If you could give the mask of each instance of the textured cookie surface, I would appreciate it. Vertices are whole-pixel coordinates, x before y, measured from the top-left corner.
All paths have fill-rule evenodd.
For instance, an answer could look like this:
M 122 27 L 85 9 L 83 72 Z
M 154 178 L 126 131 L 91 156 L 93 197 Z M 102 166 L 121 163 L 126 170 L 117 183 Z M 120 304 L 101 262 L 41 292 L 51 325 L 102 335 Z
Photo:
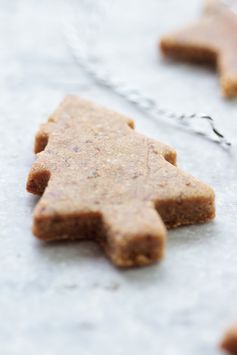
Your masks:
M 221 348 L 226 351 L 233 355 L 237 355 L 237 325 L 234 326 L 228 330 L 223 339 L 221 344 Z
M 175 166 L 176 154 L 174 150 L 167 146 L 134 131 L 132 121 L 121 115 L 100 107 L 86 100 L 70 96 L 65 99 L 46 124 L 42 125 L 36 137 L 35 148 L 37 159 L 30 172 L 27 184 L 28 191 L 37 194 L 43 194 L 34 212 L 33 232 L 39 238 L 43 240 L 76 239 L 80 238 L 97 240 L 115 265 L 122 266 L 144 265 L 158 260 L 163 256 L 166 231 L 164 224 L 169 227 L 175 227 L 180 225 L 205 222 L 213 218 L 215 213 L 214 204 L 214 194 L 211 188 L 189 175 L 183 172 Z
M 216 66 L 220 76 L 220 80 L 223 93 L 226 97 L 232 97 L 237 95 L 237 15 L 228 7 L 218 0 L 207 1 L 201 18 L 196 22 L 178 31 L 165 36 L 160 40 L 160 47 L 165 56 L 171 57 L 179 59 L 200 62 L 206 62 Z

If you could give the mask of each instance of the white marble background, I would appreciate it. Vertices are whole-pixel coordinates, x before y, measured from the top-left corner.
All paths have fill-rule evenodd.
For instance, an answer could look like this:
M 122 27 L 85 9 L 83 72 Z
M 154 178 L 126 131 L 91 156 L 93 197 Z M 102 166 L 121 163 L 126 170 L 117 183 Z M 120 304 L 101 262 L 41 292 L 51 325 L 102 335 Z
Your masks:
M 177 111 L 207 112 L 214 116 L 218 126 L 234 144 L 228 153 L 216 144 L 164 122 L 154 123 L 145 115 L 104 89 L 96 86 L 75 63 L 68 49 L 63 32 L 63 23 L 80 13 L 81 1 L 65 0 L 0 0 L 0 197 L 0 354 L 5 355 L 97 355 L 101 354 L 126 355 L 134 354 L 139 355 L 216 355 L 221 354 L 217 346 L 219 340 L 227 326 L 237 319 L 237 236 L 236 229 L 237 201 L 236 197 L 237 185 L 236 159 L 237 101 L 226 101 L 221 97 L 217 76 L 210 69 L 180 64 L 164 63 L 157 53 L 155 44 L 161 34 L 198 16 L 202 4 L 197 0 L 120 0 L 108 1 L 108 18 L 104 21 L 102 32 L 98 38 L 97 49 L 111 70 L 122 79 L 152 96 L 164 106 Z M 33 138 L 38 126 L 57 105 L 64 95 L 69 93 L 78 94 L 134 117 L 137 123 L 138 130 L 169 144 L 177 149 L 180 166 L 215 187 L 217 203 L 217 217 L 214 223 L 183 228 L 169 232 L 166 257 L 162 263 L 146 268 L 123 271 L 114 268 L 95 244 L 85 242 L 44 245 L 33 238 L 30 230 L 32 210 L 36 200 L 25 192 L 26 177 L 34 157 L 32 152 Z

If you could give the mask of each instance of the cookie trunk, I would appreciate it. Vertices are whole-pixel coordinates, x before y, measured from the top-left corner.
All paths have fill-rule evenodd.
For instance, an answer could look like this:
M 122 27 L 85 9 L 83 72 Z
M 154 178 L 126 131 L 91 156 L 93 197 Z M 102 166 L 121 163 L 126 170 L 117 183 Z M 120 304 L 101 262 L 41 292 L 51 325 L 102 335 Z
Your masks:
M 120 245 L 113 242 L 110 244 L 106 244 L 105 251 L 108 256 L 116 266 L 121 267 L 127 268 L 128 267 L 143 266 L 151 264 L 161 260 L 164 256 L 165 250 L 165 238 L 166 234 L 165 229 L 156 234 L 138 235 L 130 239 L 128 235 L 127 242 Z

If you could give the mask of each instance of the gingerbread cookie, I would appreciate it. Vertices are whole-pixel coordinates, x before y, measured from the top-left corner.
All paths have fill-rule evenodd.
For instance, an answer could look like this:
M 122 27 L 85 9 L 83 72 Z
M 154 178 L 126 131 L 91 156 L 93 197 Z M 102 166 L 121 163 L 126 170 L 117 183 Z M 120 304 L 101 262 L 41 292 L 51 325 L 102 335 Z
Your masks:
M 47 241 L 65 239 L 91 239 L 100 243 L 114 264 L 123 267 L 148 264 L 160 259 L 164 253 L 166 229 L 164 223 L 168 228 L 187 224 L 207 222 L 214 217 L 214 194 L 211 188 L 189 175 L 183 172 L 175 166 L 176 154 L 172 148 L 133 131 L 133 121 L 119 114 L 100 107 L 88 101 L 72 96 L 65 99 L 59 107 L 39 131 L 36 137 L 35 150 L 38 156 L 28 176 L 27 190 L 35 194 L 43 194 L 34 212 L 33 232 L 40 239 Z
M 205 62 L 210 64 L 216 66 L 220 76 L 220 80 L 223 93 L 226 97 L 232 97 L 237 95 L 237 15 L 228 7 L 224 5 L 224 2 L 217 0 L 208 0 L 206 4 L 203 14 L 200 19 L 196 23 L 192 24 L 185 28 L 165 36 L 161 39 L 160 44 L 161 50 L 165 56 L 183 60 L 199 62 Z
M 223 339 L 221 343 L 221 348 L 226 351 L 233 355 L 237 355 L 237 325 L 234 326 L 228 330 Z

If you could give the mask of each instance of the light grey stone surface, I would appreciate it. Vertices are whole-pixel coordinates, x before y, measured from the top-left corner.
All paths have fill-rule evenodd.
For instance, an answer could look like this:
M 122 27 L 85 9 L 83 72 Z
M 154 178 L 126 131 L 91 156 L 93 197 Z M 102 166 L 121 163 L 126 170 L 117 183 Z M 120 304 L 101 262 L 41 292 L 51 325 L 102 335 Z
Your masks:
M 164 106 L 177 111 L 207 112 L 214 116 L 218 125 L 233 143 L 232 149 L 227 152 L 215 144 L 163 121 L 157 124 L 108 91 L 98 87 L 77 67 L 66 46 L 62 28 L 63 21 L 70 21 L 73 12 L 68 8 L 69 1 L 0 0 L 0 182 L 0 351 L 1 355 L 75 355 L 122 354 L 201 355 L 220 354 L 217 344 L 227 326 L 237 319 L 237 234 L 236 230 L 237 202 L 236 196 L 237 186 L 236 158 L 237 102 L 224 100 L 221 96 L 217 76 L 209 69 L 181 64 L 164 63 L 157 53 L 155 44 L 160 35 L 198 16 L 201 5 L 198 0 L 187 1 L 183 0 L 118 0 L 109 2 L 109 16 L 97 44 L 99 52 L 112 71 L 122 79 L 153 97 Z M 44 245 L 33 238 L 31 232 L 31 215 L 36 199 L 25 192 L 25 181 L 34 157 L 32 152 L 33 138 L 38 126 L 57 105 L 64 95 L 70 93 L 79 94 L 136 118 L 138 130 L 176 147 L 179 157 L 179 165 L 215 188 L 217 204 L 217 218 L 213 223 L 174 230 L 169 232 L 166 257 L 162 263 L 150 267 L 125 271 L 115 269 L 96 245 L 84 242 Z M 80 1 L 71 1 L 72 6 L 80 6 Z

